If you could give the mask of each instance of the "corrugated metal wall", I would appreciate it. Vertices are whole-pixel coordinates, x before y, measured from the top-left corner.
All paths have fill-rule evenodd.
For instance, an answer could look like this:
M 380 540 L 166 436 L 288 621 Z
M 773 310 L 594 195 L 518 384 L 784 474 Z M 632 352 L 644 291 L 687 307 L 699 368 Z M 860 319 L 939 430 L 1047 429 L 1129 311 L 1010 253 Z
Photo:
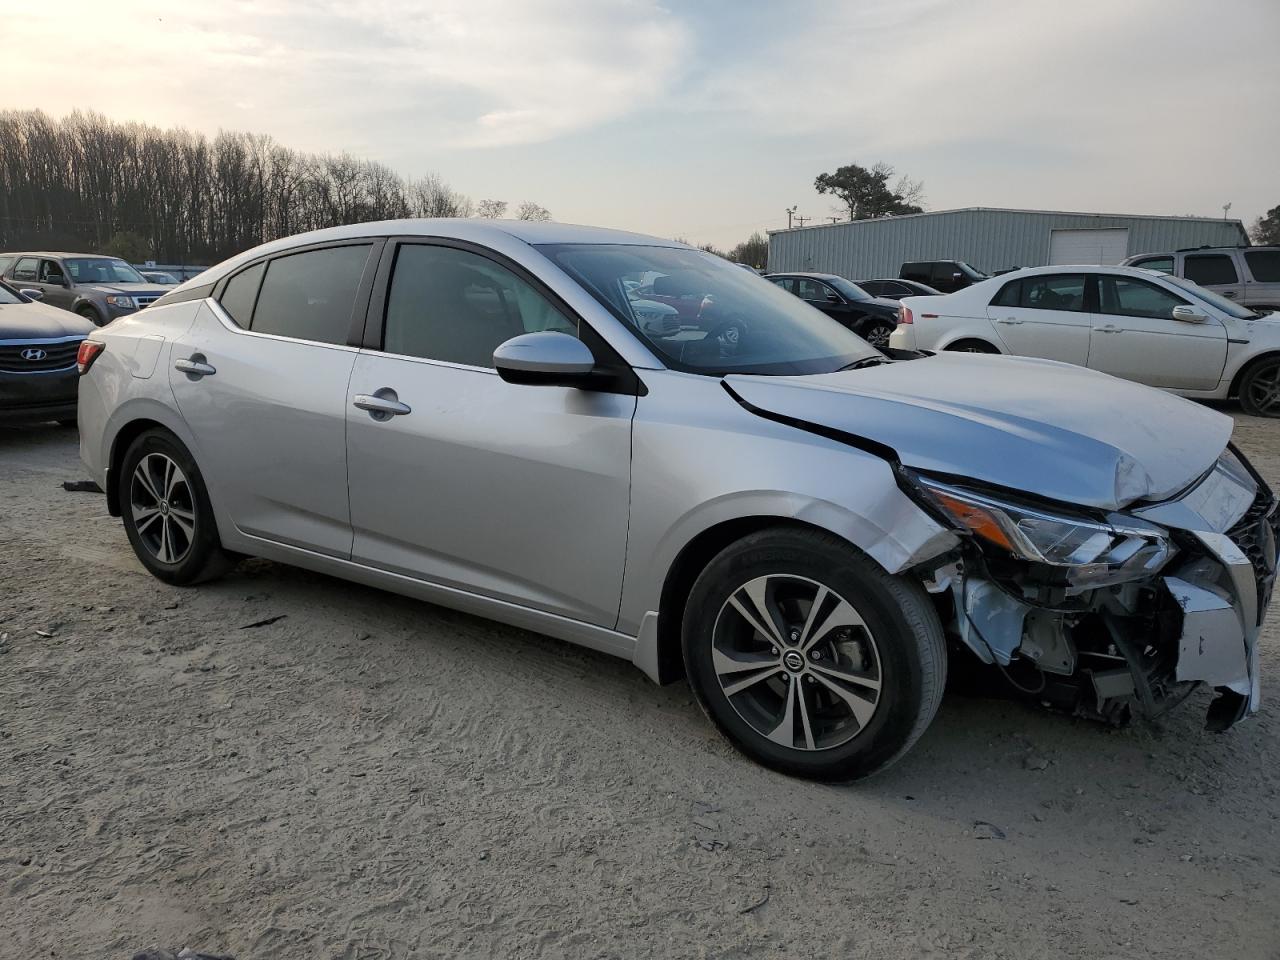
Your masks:
M 1202 245 L 1234 245 L 1248 242 L 1241 221 L 1229 220 L 1103 215 L 975 208 L 778 231 L 769 234 L 769 271 L 827 271 L 854 280 L 897 276 L 903 261 L 958 258 L 986 271 L 1047 264 L 1052 229 L 1129 228 L 1128 255 Z

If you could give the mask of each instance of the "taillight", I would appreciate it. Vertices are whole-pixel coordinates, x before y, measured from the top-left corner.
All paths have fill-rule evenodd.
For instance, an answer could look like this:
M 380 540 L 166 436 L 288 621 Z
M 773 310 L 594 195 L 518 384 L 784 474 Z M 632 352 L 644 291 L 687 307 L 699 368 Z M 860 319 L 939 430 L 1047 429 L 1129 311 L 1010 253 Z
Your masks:
M 912 324 L 914 319 L 911 309 L 904 304 L 900 303 L 899 306 L 899 324 Z
M 105 350 L 105 343 L 86 339 L 79 345 L 77 356 L 77 366 L 78 374 L 82 376 L 87 373 L 94 361 Z

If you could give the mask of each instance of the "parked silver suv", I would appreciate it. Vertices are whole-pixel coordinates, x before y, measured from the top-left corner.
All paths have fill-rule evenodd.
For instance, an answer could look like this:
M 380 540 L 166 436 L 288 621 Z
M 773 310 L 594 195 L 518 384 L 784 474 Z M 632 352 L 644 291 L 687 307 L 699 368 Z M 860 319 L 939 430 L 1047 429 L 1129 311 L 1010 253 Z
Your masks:
M 4 279 L 21 289 L 38 291 L 45 303 L 75 312 L 99 326 L 148 306 L 173 288 L 148 281 L 124 260 L 115 257 L 72 253 L 28 252 L 24 253 L 7 253 L 0 257 Z
M 1259 312 L 1280 312 L 1280 246 L 1240 247 L 1215 247 L 1203 246 L 1166 253 L 1149 253 L 1127 258 L 1124 265 L 1154 270 L 1184 278 Z

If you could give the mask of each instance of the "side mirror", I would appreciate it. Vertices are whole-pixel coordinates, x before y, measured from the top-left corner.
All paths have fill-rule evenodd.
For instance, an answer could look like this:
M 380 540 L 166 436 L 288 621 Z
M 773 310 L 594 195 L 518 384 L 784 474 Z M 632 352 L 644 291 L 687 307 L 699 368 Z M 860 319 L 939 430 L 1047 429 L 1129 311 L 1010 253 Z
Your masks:
M 31 300 L 37 301 L 42 300 L 44 296 L 44 292 L 38 289 L 26 288 L 21 288 L 19 292 Z
M 513 384 L 540 385 L 583 386 L 594 370 L 596 361 L 589 347 L 577 338 L 562 332 L 544 331 L 516 336 L 498 346 L 493 353 L 494 366 L 503 380 Z
M 1171 316 L 1173 320 L 1188 323 L 1203 323 L 1207 321 L 1207 316 L 1192 306 L 1184 305 L 1180 305 L 1173 308 Z
M 826 296 L 826 300 L 829 302 L 838 303 L 842 303 L 843 299 L 838 294 L 833 291 L 829 291 Z

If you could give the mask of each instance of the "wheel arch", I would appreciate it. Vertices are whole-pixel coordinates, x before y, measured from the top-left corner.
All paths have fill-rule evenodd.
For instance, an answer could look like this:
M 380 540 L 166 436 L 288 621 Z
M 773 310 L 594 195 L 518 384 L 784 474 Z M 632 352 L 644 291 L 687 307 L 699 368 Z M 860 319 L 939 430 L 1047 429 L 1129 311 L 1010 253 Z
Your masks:
M 969 342 L 982 344 L 990 348 L 994 354 L 1005 354 L 1006 350 L 993 338 L 975 335 L 968 331 L 963 331 L 947 338 L 939 343 L 936 348 L 939 351 L 953 350 L 958 345 Z
M 1228 398 L 1238 397 L 1240 384 L 1247 372 L 1265 360 L 1272 360 L 1280 358 L 1280 349 L 1270 349 L 1247 359 L 1239 366 L 1234 375 L 1227 393 Z
M 197 458 L 198 454 L 187 432 L 177 420 L 173 412 L 156 402 L 147 400 L 138 400 L 117 412 L 121 419 L 111 432 L 106 461 L 105 491 L 109 515 L 120 516 L 122 509 L 120 501 L 120 470 L 126 451 L 138 436 L 151 429 L 161 429 L 172 435 L 186 448 L 193 458 Z
M 681 631 L 686 605 L 694 583 L 700 573 L 715 556 L 730 545 L 752 534 L 768 529 L 797 529 L 832 534 L 827 528 L 800 520 L 781 516 L 757 515 L 739 517 L 720 522 L 700 532 L 682 548 L 669 568 L 661 589 L 658 615 L 646 619 L 637 642 L 636 662 L 659 684 L 674 683 L 685 676 L 681 642 Z M 855 545 L 841 537 L 851 548 Z
M 98 319 L 94 322 L 98 326 L 103 326 L 108 322 L 108 318 L 91 298 L 80 297 L 72 304 L 71 311 L 81 315 L 86 311 L 90 312 Z

